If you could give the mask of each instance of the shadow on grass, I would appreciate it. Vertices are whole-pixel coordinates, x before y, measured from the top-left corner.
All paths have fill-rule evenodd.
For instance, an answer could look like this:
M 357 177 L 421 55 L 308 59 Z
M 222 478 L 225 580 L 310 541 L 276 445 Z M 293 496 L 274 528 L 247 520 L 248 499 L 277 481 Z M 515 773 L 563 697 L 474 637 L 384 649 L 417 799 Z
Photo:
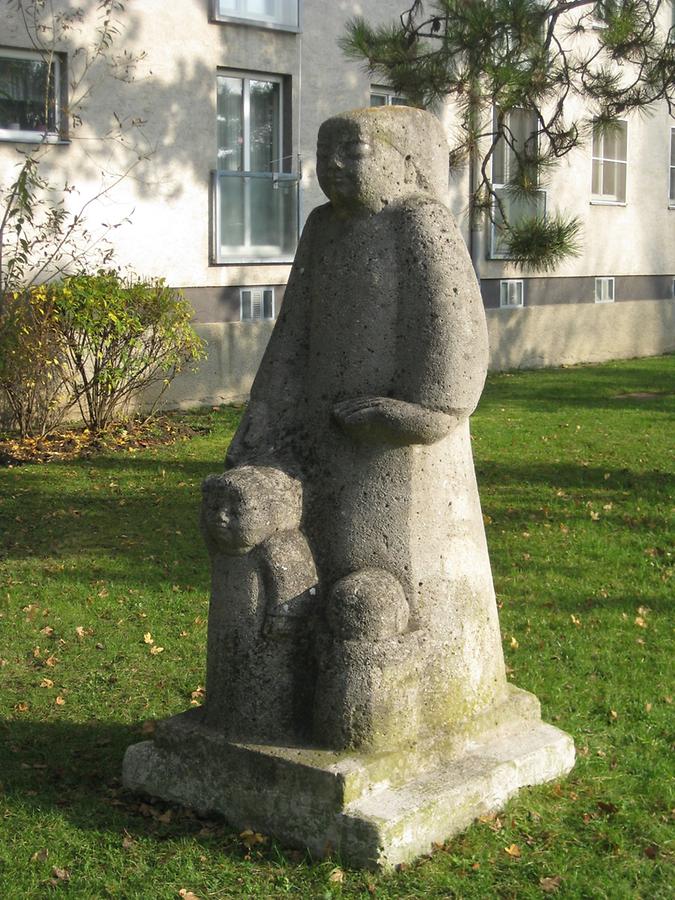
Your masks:
M 527 406 L 528 411 L 554 412 L 561 407 L 583 407 L 588 409 L 627 410 L 642 410 L 652 412 L 672 412 L 675 405 L 675 393 L 670 385 L 664 382 L 664 366 L 675 367 L 675 355 L 664 359 L 635 361 L 635 365 L 611 364 L 595 367 L 576 367 L 527 371 L 490 375 L 479 408 L 487 413 L 490 407 L 519 402 Z M 624 395 L 650 392 L 656 396 L 639 398 Z
M 137 726 L 106 722 L 77 723 L 12 721 L 0 724 L 0 757 L 5 803 L 19 804 L 26 813 L 41 816 L 55 811 L 78 829 L 130 838 L 154 838 L 159 841 L 186 836 L 193 837 L 206 845 L 216 839 L 219 853 L 225 852 L 236 860 L 243 857 L 245 850 L 233 829 L 221 818 L 200 816 L 190 810 L 130 794 L 121 787 L 122 760 L 128 745 L 147 739 Z

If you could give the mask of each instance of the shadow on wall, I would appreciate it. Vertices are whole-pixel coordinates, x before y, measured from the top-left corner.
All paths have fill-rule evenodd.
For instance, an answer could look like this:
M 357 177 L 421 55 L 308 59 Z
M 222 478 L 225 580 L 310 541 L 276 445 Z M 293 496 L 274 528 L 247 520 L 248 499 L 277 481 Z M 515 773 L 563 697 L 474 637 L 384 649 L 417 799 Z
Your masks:
M 555 305 L 514 309 L 487 310 L 490 347 L 490 368 L 497 371 L 520 368 L 535 368 L 571 364 L 600 362 L 617 359 L 657 355 L 675 350 L 675 300 L 646 300 L 599 304 L 583 304 Z
M 186 371 L 178 375 L 164 396 L 163 406 L 170 409 L 188 408 L 200 405 L 218 405 L 222 403 L 243 401 L 248 398 L 251 386 L 273 329 L 275 322 L 228 322 L 222 323 L 195 324 L 195 330 L 206 343 L 207 356 L 194 372 Z

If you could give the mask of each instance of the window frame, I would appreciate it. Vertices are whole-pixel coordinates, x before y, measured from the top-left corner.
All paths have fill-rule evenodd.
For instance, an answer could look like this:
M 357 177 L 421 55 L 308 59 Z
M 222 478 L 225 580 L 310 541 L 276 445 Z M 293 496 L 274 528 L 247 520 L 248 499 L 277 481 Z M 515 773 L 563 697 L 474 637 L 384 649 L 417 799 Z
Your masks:
M 276 306 L 276 298 L 274 286 L 249 286 L 240 288 L 240 322 L 252 323 L 257 322 L 269 322 L 275 320 L 277 311 Z M 260 303 L 261 315 L 257 317 L 252 316 L 248 317 L 244 317 L 244 293 L 250 293 L 251 311 L 253 307 L 253 294 L 260 292 Z M 272 316 L 264 316 L 264 309 L 265 293 L 269 291 L 271 294 Z
M 0 58 L 37 61 L 51 65 L 54 96 L 54 130 L 48 130 L 44 131 L 0 128 L 0 141 L 4 142 L 25 143 L 67 143 L 67 136 L 65 128 L 65 117 L 61 114 L 66 105 L 65 91 L 67 82 L 66 73 L 67 56 L 59 52 L 51 52 L 46 54 L 49 59 L 45 59 L 45 54 L 38 51 L 12 47 L 0 47 Z
M 675 209 L 675 126 L 671 126 L 670 131 L 669 161 L 668 170 L 668 205 L 669 209 Z
M 616 299 L 616 295 L 615 276 L 596 276 L 594 282 L 594 302 L 597 304 L 614 303 Z M 612 288 L 607 293 L 612 295 L 603 298 L 602 295 L 604 292 L 602 287 L 606 285 L 608 288 Z M 600 291 L 598 290 L 600 286 Z
M 615 124 L 625 126 L 626 157 L 625 160 L 616 159 L 603 156 L 596 156 L 594 152 L 595 134 L 596 120 L 593 121 L 593 125 L 591 149 L 591 185 L 590 204 L 595 205 L 626 206 L 628 194 L 628 171 L 629 149 L 629 132 L 627 119 L 618 119 Z M 625 186 L 623 199 L 620 199 L 613 195 L 605 194 L 593 194 L 593 168 L 596 161 L 603 163 L 607 162 L 617 164 L 623 164 L 625 167 Z M 603 152 L 604 150 L 604 134 L 600 135 L 603 142 Z
M 378 108 L 382 106 L 410 106 L 409 102 L 405 96 L 397 92 L 392 88 L 385 85 L 370 84 L 369 103 L 370 108 Z M 372 104 L 372 96 L 381 96 L 385 98 L 385 104 Z M 400 100 L 405 102 L 399 103 L 394 103 L 393 100 Z
M 220 0 L 211 0 L 210 7 L 210 20 L 216 24 L 234 24 L 293 33 L 301 33 L 303 29 L 303 7 L 302 0 L 295 0 L 297 7 L 297 25 L 289 25 L 273 22 L 267 22 L 262 19 L 248 18 L 244 15 L 234 15 L 227 13 L 221 13 L 219 9 Z
M 524 279 L 500 279 L 499 286 L 499 309 L 521 309 L 525 307 L 524 299 L 525 301 Z M 520 302 L 513 303 L 509 301 L 510 288 L 515 286 L 519 288 Z
M 509 253 L 498 249 L 498 223 L 494 220 L 499 209 L 495 200 L 492 209 L 492 218 L 489 224 L 489 239 L 487 249 L 488 259 L 497 261 L 502 260 L 506 261 L 512 258 Z M 493 152 L 490 162 L 490 175 L 493 188 L 496 192 L 501 192 L 508 199 L 510 172 L 510 158 L 511 148 L 505 144 L 503 163 L 503 173 L 505 180 L 496 181 L 495 176 L 495 153 Z M 537 202 L 541 201 L 542 213 L 545 217 L 548 198 L 547 191 L 538 187 L 536 192 Z M 535 127 L 530 132 L 530 136 L 536 136 L 537 150 L 539 138 L 535 111 L 524 108 L 517 108 L 529 113 L 532 117 L 532 123 Z M 496 125 L 497 109 L 493 108 L 493 133 L 496 133 Z
M 219 66 L 216 71 L 216 126 L 218 113 L 217 91 L 219 78 L 234 78 L 242 80 L 242 131 L 244 142 L 242 157 L 242 170 L 225 170 L 219 164 L 218 153 L 221 148 L 216 134 L 216 167 L 211 174 L 210 200 L 211 204 L 211 230 L 210 265 L 219 266 L 244 265 L 288 265 L 292 263 L 295 251 L 278 255 L 256 255 L 252 250 L 258 245 L 250 243 L 237 246 L 224 244 L 220 211 L 220 176 L 226 172 L 230 177 L 253 178 L 269 178 L 274 186 L 296 187 L 295 205 L 295 248 L 299 237 L 300 221 L 300 172 L 284 171 L 284 165 L 288 159 L 291 170 L 293 155 L 284 152 L 291 147 L 285 143 L 286 118 L 284 95 L 289 84 L 288 76 L 250 70 L 237 70 Z M 250 142 L 250 86 L 249 81 L 267 81 L 279 84 L 277 119 L 277 144 L 281 155 L 271 163 L 277 163 L 268 173 L 249 170 L 251 149 Z M 245 219 L 245 230 L 249 236 L 251 218 Z M 245 217 L 247 208 L 250 217 L 250 208 L 245 207 Z

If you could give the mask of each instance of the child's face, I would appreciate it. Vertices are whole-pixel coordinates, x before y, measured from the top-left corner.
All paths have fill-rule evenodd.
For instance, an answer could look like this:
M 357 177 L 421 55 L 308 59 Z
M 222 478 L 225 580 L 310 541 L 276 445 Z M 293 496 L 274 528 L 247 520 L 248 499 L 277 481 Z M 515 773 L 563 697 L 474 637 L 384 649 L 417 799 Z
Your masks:
M 231 487 L 224 487 L 217 491 L 207 508 L 207 524 L 212 535 L 217 541 L 222 552 L 228 554 L 237 555 L 246 553 L 271 536 L 279 527 L 274 509 L 262 505 Z

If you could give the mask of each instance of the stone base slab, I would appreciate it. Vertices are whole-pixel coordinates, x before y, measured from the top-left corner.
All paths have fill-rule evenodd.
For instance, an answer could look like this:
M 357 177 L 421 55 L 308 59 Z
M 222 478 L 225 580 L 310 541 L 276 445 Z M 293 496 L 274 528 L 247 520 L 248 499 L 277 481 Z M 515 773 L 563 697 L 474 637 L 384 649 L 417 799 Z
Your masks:
M 464 743 L 458 755 L 435 761 L 432 767 L 404 780 L 386 778 L 386 773 L 409 769 L 400 763 L 401 752 L 368 757 L 301 748 L 235 744 L 200 725 L 200 710 L 191 710 L 160 725 L 156 739 L 131 746 L 125 755 L 123 779 L 127 789 L 209 812 L 221 813 L 233 826 L 273 835 L 290 846 L 307 847 L 316 856 L 335 854 L 346 864 L 374 869 L 386 869 L 430 851 L 433 843 L 440 843 L 467 827 L 476 817 L 499 810 L 521 787 L 542 783 L 565 775 L 574 765 L 574 745 L 569 735 L 537 719 L 516 718 Z

